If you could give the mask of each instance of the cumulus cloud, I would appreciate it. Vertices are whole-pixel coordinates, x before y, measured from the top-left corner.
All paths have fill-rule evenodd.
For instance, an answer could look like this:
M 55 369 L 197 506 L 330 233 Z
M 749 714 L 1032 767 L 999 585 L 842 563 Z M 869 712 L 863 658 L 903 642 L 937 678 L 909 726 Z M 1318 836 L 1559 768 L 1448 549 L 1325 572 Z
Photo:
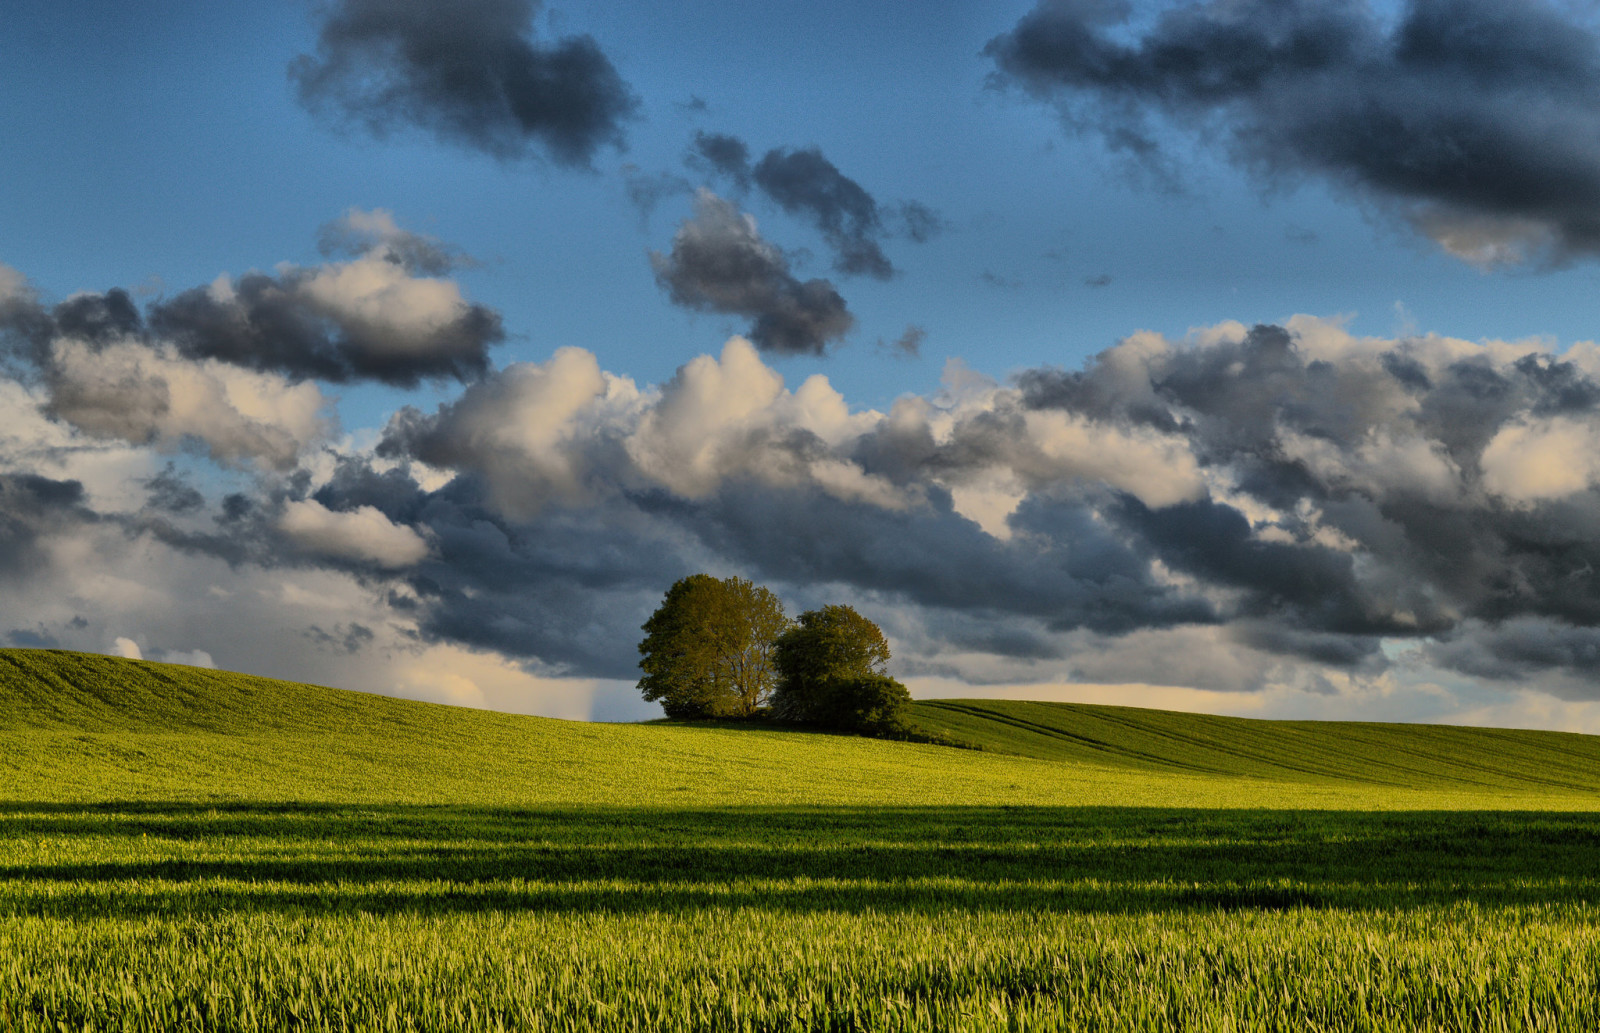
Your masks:
M 370 379 L 401 387 L 415 387 L 424 379 L 472 380 L 488 369 L 488 350 L 504 338 L 500 315 L 487 307 L 467 302 L 454 281 L 411 274 L 406 264 L 436 261 L 437 248 L 396 250 L 396 243 L 379 241 L 373 249 L 352 260 L 308 268 L 283 265 L 273 274 L 251 272 L 235 280 L 223 275 L 207 287 L 190 289 L 150 307 L 151 329 L 190 359 L 215 359 L 253 369 L 336 382 Z
M 366 210 L 351 208 L 340 217 L 324 225 L 318 235 L 318 248 L 325 256 L 378 257 L 397 265 L 413 276 L 443 276 L 456 269 L 474 267 L 477 262 L 455 246 L 426 235 L 414 233 L 399 226 L 391 212 L 383 209 Z
M 822 354 L 852 328 L 855 320 L 832 283 L 822 279 L 800 280 L 794 276 L 782 251 L 761 237 L 754 219 L 729 202 L 704 189 L 697 194 L 694 217 L 682 223 L 674 237 L 670 254 L 650 253 L 657 281 L 674 303 L 692 309 L 745 316 L 753 320 L 747 336 L 764 350 L 782 354 Z
M 401 229 L 388 211 L 352 209 L 321 232 L 324 252 L 356 256 L 307 268 L 283 263 L 272 273 L 250 272 L 236 280 L 224 274 L 211 283 L 152 303 L 143 314 L 125 289 L 80 293 L 50 307 L 12 270 L 0 268 L 0 358 L 21 381 L 42 380 L 60 389 L 58 411 L 85 413 L 83 424 L 111 434 L 157 434 L 158 414 L 183 409 L 196 393 L 227 394 L 227 404 L 256 417 L 266 394 L 287 392 L 267 386 L 268 380 L 224 372 L 223 365 L 293 382 L 315 379 L 341 383 L 368 379 L 411 388 L 426 380 L 473 380 L 489 368 L 488 350 L 504 338 L 499 313 L 466 300 L 456 282 L 439 275 L 472 262 L 448 244 Z M 112 411 L 130 409 L 131 430 L 119 429 Z M 199 387 L 200 380 L 214 381 L 214 390 Z M 289 392 L 308 399 L 315 391 Z
M 394 569 L 416 565 L 430 552 L 427 541 L 412 528 L 398 525 L 372 506 L 360 506 L 348 511 L 331 511 L 316 500 L 288 501 L 278 521 L 278 527 L 289 540 L 307 552 L 329 558 L 371 564 L 384 569 Z
M 60 338 L 52 346 L 48 378 L 51 396 L 45 411 L 94 437 L 119 439 L 137 445 L 149 445 L 169 451 L 193 445 L 224 466 L 252 460 L 270 468 L 285 469 L 295 466 L 306 447 L 326 437 L 331 428 L 327 399 L 313 383 L 293 383 L 280 376 L 242 369 L 214 360 L 194 362 L 177 355 L 173 349 L 126 342 L 96 348 L 80 339 Z
M 34 382 L 0 381 L 0 634 L 7 642 L 103 649 L 126 637 L 152 659 L 209 656 L 223 666 L 462 701 L 551 698 L 555 678 L 593 695 L 633 678 L 638 627 L 675 578 L 700 570 L 769 582 L 796 608 L 843 599 L 882 619 L 905 676 L 988 685 L 1075 682 L 1375 701 L 1407 684 L 1519 686 L 1565 700 L 1600 699 L 1592 656 L 1600 623 L 1600 471 L 1593 465 L 1600 408 L 1600 353 L 1585 345 L 1557 354 L 1548 342 L 1356 337 L 1337 322 L 1299 317 L 1275 327 L 1223 323 L 1180 338 L 1137 332 L 1075 369 L 1037 367 L 1000 382 L 951 361 L 938 391 L 899 397 L 884 411 L 855 406 L 823 375 L 790 384 L 755 344 L 739 336 L 654 385 L 612 373 L 582 348 L 489 371 L 433 410 L 401 409 L 372 448 L 329 437 L 315 385 L 182 353 L 109 293 L 47 307 L 15 281 L 9 340 L 25 355 L 44 342 Z M 274 627 L 260 644 L 227 628 Z
M 323 7 L 316 55 L 299 56 L 289 67 L 303 105 L 339 124 L 358 126 L 381 138 L 399 127 L 419 128 L 442 140 L 507 160 L 542 152 L 559 165 L 587 168 L 601 146 L 623 144 L 623 124 L 637 109 L 637 100 L 597 43 L 585 34 L 543 44 L 532 36 L 532 22 L 539 5 L 533 0 L 476 0 L 446 4 L 423 0 L 338 0 Z
M 829 584 L 909 614 L 945 614 L 912 656 L 924 672 L 988 678 L 972 656 L 1004 656 L 1097 682 L 1180 680 L 1192 687 L 1340 692 L 1390 676 L 1396 642 L 1426 662 L 1476 678 L 1546 670 L 1559 694 L 1600 693 L 1591 673 L 1503 633 L 1523 620 L 1581 631 L 1600 626 L 1593 543 L 1600 507 L 1587 430 L 1600 402 L 1587 351 L 1559 357 L 1542 342 L 1471 342 L 1439 337 L 1359 338 L 1328 322 L 1300 317 L 1283 327 L 1222 324 L 1181 340 L 1136 333 L 1077 370 L 1033 369 L 1002 385 L 952 363 L 939 394 L 900 398 L 888 413 L 855 410 L 820 376 L 792 389 L 742 340 L 687 364 L 655 389 L 604 373 L 587 352 L 564 352 L 543 365 L 510 367 L 434 414 L 397 417 L 380 452 L 456 474 L 444 490 L 350 474 L 328 506 L 373 505 L 432 530 L 451 565 L 418 594 L 424 632 L 512 650 L 531 648 L 529 601 L 462 572 L 537 570 L 545 585 L 607 583 L 615 599 L 618 625 L 639 615 L 652 578 L 702 568 L 736 570 L 805 592 Z M 1130 666 L 1134 633 L 1206 629 L 1212 646 L 1187 655 L 1212 673 Z M 559 657 L 575 671 L 621 677 L 619 670 L 569 640 Z M 597 566 L 552 563 L 556 553 L 603 554 L 615 559 Z M 488 631 L 496 605 L 527 615 Z M 1228 654 L 1254 671 L 1247 679 L 1218 658 Z
M 1002 79 L 1059 108 L 1073 126 L 1099 131 L 1112 148 L 1164 176 L 1168 171 L 1158 120 L 1221 145 L 1229 157 L 1270 181 L 1299 176 L 1320 177 L 1394 210 L 1452 255 L 1486 267 L 1536 259 L 1559 262 L 1600 252 L 1600 143 L 1600 40 L 1590 20 L 1546 0 L 1509 4 L 1485 0 L 1408 0 L 1392 22 L 1374 8 L 1296 0 L 1222 0 L 1168 7 L 1149 22 L 1133 20 L 1133 8 L 1123 3 L 1045 0 L 986 48 Z

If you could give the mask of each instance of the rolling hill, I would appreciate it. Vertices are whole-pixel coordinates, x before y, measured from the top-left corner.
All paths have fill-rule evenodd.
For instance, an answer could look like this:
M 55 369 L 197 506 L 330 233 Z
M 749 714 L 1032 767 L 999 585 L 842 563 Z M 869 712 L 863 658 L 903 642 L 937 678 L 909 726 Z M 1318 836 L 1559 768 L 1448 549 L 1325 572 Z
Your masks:
M 79 653 L 0 649 L 0 799 L 39 801 L 136 800 L 354 801 L 542 806 L 580 804 L 687 807 L 733 805 L 1034 805 L 1427 808 L 1554 806 L 1584 810 L 1600 804 L 1600 738 L 1560 733 L 1409 725 L 1260 721 L 1127 708 L 995 701 L 926 700 L 913 706 L 913 719 L 921 726 L 981 748 L 964 749 L 748 726 L 670 724 L 607 725 L 501 714 L 193 668 Z
M 1389 786 L 1600 791 L 1600 736 L 1543 731 L 1390 723 L 1263 720 L 1112 706 L 1000 700 L 929 700 L 913 705 L 917 726 L 991 752 L 1152 772 L 1224 775 L 1289 782 L 1335 781 Z

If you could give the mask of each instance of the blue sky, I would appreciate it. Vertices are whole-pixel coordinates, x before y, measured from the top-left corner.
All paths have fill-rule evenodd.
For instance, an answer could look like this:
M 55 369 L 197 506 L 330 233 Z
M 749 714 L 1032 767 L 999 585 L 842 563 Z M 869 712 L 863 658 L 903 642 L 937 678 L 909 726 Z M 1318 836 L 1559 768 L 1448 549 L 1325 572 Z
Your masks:
M 1520 357 L 1552 364 L 1594 335 L 1585 156 L 1570 137 L 1600 113 L 1591 90 L 1540 72 L 1499 17 L 1530 34 L 1568 27 L 1573 69 L 1593 58 L 1594 26 L 1561 7 L 1437 0 L 1390 8 L 1262 1 L 1256 24 L 1345 43 L 1330 65 L 1281 64 L 1273 88 L 1218 101 L 1152 62 L 1118 80 L 1065 47 L 1008 66 L 991 40 L 1021 40 L 1032 22 L 1095 32 L 1105 47 L 1203 46 L 1231 16 L 1226 5 L 958 4 L 766 3 L 459 5 L 461 23 L 526 8 L 532 19 L 507 37 L 538 48 L 589 36 L 635 102 L 576 168 L 530 130 L 511 158 L 433 131 L 415 108 L 387 110 L 381 135 L 342 122 L 339 99 L 308 105 L 289 70 L 296 60 L 328 60 L 326 28 L 343 17 L 401 18 L 422 4 L 15 3 L 0 30 L 1 262 L 15 272 L 14 294 L 54 318 L 35 365 L 16 365 L 6 474 L 81 485 L 78 518 L 123 536 L 90 547 L 112 567 L 142 563 L 186 571 L 157 595 L 171 617 L 150 621 L 66 560 L 68 545 L 17 536 L 14 598 L 51 602 L 5 614 L 13 642 L 124 649 L 373 689 L 574 716 L 634 716 L 626 669 L 637 621 L 674 575 L 702 568 L 774 582 L 794 607 L 840 596 L 880 615 L 914 690 L 1114 699 L 1259 713 L 1418 717 L 1591 727 L 1587 604 L 1552 589 L 1527 606 L 1490 604 L 1498 568 L 1471 590 L 1396 559 L 1432 545 L 1384 546 L 1336 506 L 1369 505 L 1394 527 L 1411 528 L 1394 469 L 1363 482 L 1379 445 L 1441 457 L 1462 483 L 1452 514 L 1486 506 L 1521 529 L 1557 520 L 1565 566 L 1515 576 L 1567 578 L 1589 555 L 1588 413 L 1533 399 L 1480 416 L 1506 435 L 1465 444 L 1400 406 L 1350 439 L 1282 417 L 1273 454 L 1323 480 L 1314 494 L 1258 490 L 1244 460 L 1195 437 L 1166 472 L 1128 473 L 1207 420 L 1238 421 L 1245 410 L 1164 394 L 1169 419 L 1040 404 L 1022 389 L 1038 371 L 1091 369 L 1137 331 L 1151 331 L 1187 363 L 1211 347 L 1257 348 L 1250 326 L 1285 326 L 1303 365 L 1350 363 L 1349 384 L 1403 353 L 1439 385 L 1469 364 L 1507 380 Z M 354 211 L 472 259 L 410 278 L 441 282 L 499 322 L 465 374 L 315 375 L 185 337 L 171 354 L 154 313 L 196 288 L 259 271 L 283 282 L 394 253 L 322 254 L 318 234 Z M 1156 534 L 1125 515 L 1129 497 L 1153 512 L 1205 504 L 1240 516 L 1262 550 L 1279 539 L 1340 554 L 1368 593 L 1364 621 L 1315 617 L 1281 591 L 1215 574 L 1214 537 L 1129 547 L 1146 593 L 1192 593 L 1192 619 L 1158 607 L 1100 624 L 1066 596 L 1014 614 L 999 602 L 960 606 L 960 571 L 939 573 L 942 549 L 973 549 L 975 600 L 995 592 L 1001 553 L 1097 554 L 1081 527 L 1115 525 L 1124 545 Z M 698 188 L 733 206 L 799 281 L 828 280 L 854 324 L 815 347 L 763 350 L 737 377 L 725 341 L 753 330 L 750 310 L 672 295 L 680 234 L 709 218 Z M 841 273 L 818 221 L 688 159 L 699 133 L 738 137 L 751 156 L 813 148 L 876 203 L 890 278 Z M 264 452 L 202 421 L 137 423 L 73 377 L 96 377 L 118 354 L 176 399 L 189 371 L 283 378 L 248 389 L 322 405 L 322 428 L 275 410 L 295 448 Z M 741 443 L 804 434 L 811 450 L 669 457 L 645 439 L 696 356 L 716 356 L 730 397 L 781 376 L 769 423 L 740 410 Z M 898 533 L 924 560 L 856 577 L 843 562 L 787 563 L 732 515 L 735 502 L 800 508 L 825 495 L 806 546 L 834 555 L 853 534 L 833 503 L 927 515 Z M 1437 187 L 1318 142 L 1349 122 L 1326 97 L 1372 89 L 1412 138 L 1443 141 Z M 445 502 L 505 539 L 556 615 L 583 611 L 582 627 L 517 644 L 482 628 L 562 623 L 515 598 L 436 518 Z M 1514 139 L 1536 184 L 1540 133 L 1576 168 L 1572 201 L 1553 215 L 1500 188 L 1485 139 Z M 63 302 L 123 287 L 144 315 L 124 355 L 97 338 L 75 367 Z M 517 376 L 574 347 L 639 395 L 555 398 L 586 374 L 523 397 Z M 941 456 L 915 474 L 886 464 L 881 425 L 897 402 L 929 406 Z M 1477 29 L 1438 76 L 1378 37 L 1440 13 Z M 565 412 L 559 454 L 490 459 L 474 449 L 484 421 L 541 427 L 541 412 Z M 1019 448 L 1042 413 L 1067 422 L 1026 445 L 1055 465 L 1011 458 L 964 468 L 963 419 Z M 236 614 L 279 629 L 272 648 L 243 643 L 222 617 L 190 613 L 193 592 L 277 600 Z M 854 415 L 842 423 L 789 414 L 790 395 L 819 374 Z M 548 570 L 526 552 L 575 550 L 672 556 L 653 570 L 610 570 L 568 554 Z M 1534 242 L 1525 261 L 1462 260 L 1461 236 L 1485 221 L 1496 241 Z M 1216 663 L 1188 673 L 1127 658 L 1171 648 L 1204 637 Z M 158 516 L 143 498 L 164 469 L 203 500 Z M 941 230 L 921 243 L 896 230 L 895 211 L 909 201 L 936 212 Z M 1499 120 L 1464 126 L 1449 102 L 1450 75 Z M 1428 582 L 1433 618 L 1382 593 L 1405 576 Z M 352 617 L 297 612 L 296 591 L 349 600 Z M 1133 162 L 1111 134 L 1142 127 L 1159 158 Z M 256 525 L 220 525 L 227 495 L 253 500 Z M 352 488 L 357 468 L 389 478 L 386 496 Z M 1556 471 L 1535 485 L 1495 472 L 1517 464 Z M 917 356 L 891 346 L 911 326 L 924 332 Z M 644 181 L 662 187 L 649 211 L 628 190 Z M 408 405 L 421 419 L 403 442 L 394 419 Z M 807 488 L 771 472 L 805 462 Z M 597 452 L 625 440 L 625 472 Z M 1344 644 L 1286 645 L 1288 631 Z M 157 353 L 192 367 L 137 365 Z

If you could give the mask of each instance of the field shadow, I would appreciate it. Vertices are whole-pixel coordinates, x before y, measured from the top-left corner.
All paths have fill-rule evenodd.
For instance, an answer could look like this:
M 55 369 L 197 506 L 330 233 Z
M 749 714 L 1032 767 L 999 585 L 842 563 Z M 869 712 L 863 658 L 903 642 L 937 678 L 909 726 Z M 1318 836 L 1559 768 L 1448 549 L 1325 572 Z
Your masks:
M 926 808 L 825 807 L 661 809 L 273 804 L 112 803 L 92 805 L 0 802 L 0 912 L 73 917 L 269 912 L 459 913 L 484 911 L 647 912 L 739 907 L 798 912 L 935 911 L 947 909 L 1098 913 L 1321 908 L 1400 910 L 1471 903 L 1487 907 L 1600 904 L 1600 814 L 1535 812 L 1226 811 L 1143 808 L 1004 807 Z

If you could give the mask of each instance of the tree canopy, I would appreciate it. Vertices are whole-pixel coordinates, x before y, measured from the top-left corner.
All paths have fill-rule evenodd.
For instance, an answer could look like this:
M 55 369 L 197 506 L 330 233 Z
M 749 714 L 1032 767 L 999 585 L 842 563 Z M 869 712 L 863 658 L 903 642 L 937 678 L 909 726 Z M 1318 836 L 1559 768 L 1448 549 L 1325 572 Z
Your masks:
M 905 687 L 886 673 L 891 651 L 879 627 L 847 605 L 831 605 L 801 614 L 797 622 L 779 637 L 773 654 L 778 678 L 771 711 L 778 719 L 820 726 L 882 734 L 900 730 L 902 707 L 911 700 Z
M 669 718 L 751 717 L 764 713 L 777 720 L 875 734 L 903 732 L 902 709 L 911 698 L 903 685 L 886 674 L 891 650 L 879 627 L 847 605 L 830 605 L 801 614 L 797 623 L 789 620 L 776 594 L 745 579 L 696 574 L 677 581 L 643 627 L 639 687 L 645 699 L 660 702 Z
M 790 624 L 780 600 L 769 590 L 742 578 L 719 579 L 703 573 L 680 579 L 667 592 L 662 603 L 642 627 L 646 634 L 639 646 L 643 676 L 638 684 L 645 699 L 660 702 L 669 717 L 750 717 L 769 701 L 776 679 L 772 656 L 774 642 Z

